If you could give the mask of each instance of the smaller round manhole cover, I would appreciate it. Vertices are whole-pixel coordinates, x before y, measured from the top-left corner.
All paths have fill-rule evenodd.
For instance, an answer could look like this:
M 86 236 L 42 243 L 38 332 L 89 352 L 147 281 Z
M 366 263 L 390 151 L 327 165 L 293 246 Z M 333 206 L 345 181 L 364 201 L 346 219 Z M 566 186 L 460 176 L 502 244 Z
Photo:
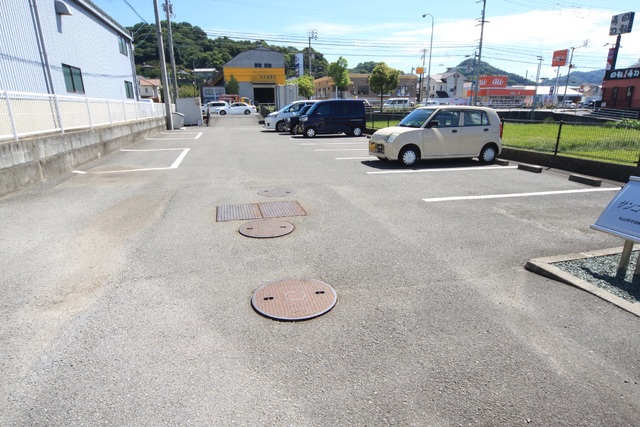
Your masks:
M 288 222 L 277 220 L 261 220 L 257 221 L 254 221 L 244 224 L 238 229 L 239 233 L 247 237 L 262 238 L 267 238 L 280 237 L 289 234 L 294 230 L 294 226 Z
M 252 305 L 256 311 L 267 317 L 279 320 L 307 320 L 325 314 L 333 308 L 337 300 L 337 295 L 333 288 L 320 280 L 312 279 L 285 279 L 265 284 L 255 291 L 252 298 Z
M 282 188 L 278 188 L 274 189 L 267 189 L 259 191 L 258 194 L 263 196 L 270 197 L 282 197 L 291 195 L 295 193 L 295 191 L 290 189 Z

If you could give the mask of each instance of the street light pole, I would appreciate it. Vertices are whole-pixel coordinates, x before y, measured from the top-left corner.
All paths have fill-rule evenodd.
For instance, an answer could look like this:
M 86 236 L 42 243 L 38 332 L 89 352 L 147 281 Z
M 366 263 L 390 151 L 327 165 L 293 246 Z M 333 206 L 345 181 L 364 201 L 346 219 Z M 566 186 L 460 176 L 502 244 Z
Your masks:
M 427 16 L 431 17 L 431 35 L 430 40 L 429 57 L 428 72 L 426 86 L 426 100 L 428 101 L 429 97 L 430 87 L 430 74 L 432 55 L 433 36 L 434 26 L 434 17 L 429 13 L 427 13 L 422 15 L 423 18 Z

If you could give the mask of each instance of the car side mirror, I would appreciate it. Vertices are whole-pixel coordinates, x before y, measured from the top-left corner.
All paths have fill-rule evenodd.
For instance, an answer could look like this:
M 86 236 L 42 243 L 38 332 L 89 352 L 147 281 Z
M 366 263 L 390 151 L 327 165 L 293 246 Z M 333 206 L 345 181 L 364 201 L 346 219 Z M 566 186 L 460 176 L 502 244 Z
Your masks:
M 426 126 L 426 128 L 438 127 L 439 126 L 439 122 L 434 120 L 434 121 L 429 122 Z

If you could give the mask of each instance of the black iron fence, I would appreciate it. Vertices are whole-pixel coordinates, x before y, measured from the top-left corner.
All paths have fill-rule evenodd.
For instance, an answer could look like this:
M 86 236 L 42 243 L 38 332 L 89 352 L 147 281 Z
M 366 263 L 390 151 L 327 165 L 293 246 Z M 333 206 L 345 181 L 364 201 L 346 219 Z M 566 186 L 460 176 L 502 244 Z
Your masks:
M 556 121 L 552 119 L 542 120 L 503 120 L 503 143 L 505 147 L 529 150 L 608 162 L 640 166 L 640 121 L 627 119 L 613 120 L 598 122 L 581 122 L 572 117 L 572 121 Z M 370 111 L 367 115 L 367 127 L 371 132 L 385 127 L 394 126 L 406 116 L 409 111 L 388 113 Z

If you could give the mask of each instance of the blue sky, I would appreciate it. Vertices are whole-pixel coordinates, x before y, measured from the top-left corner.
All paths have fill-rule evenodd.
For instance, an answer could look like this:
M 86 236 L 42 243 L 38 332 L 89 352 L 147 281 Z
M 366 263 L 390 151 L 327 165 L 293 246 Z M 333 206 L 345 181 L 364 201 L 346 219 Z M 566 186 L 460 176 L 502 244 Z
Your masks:
M 300 2 L 265 0 L 173 0 L 173 21 L 189 23 L 202 29 L 213 38 L 224 36 L 240 40 L 265 40 L 270 44 L 302 48 L 308 45 L 309 30 L 316 30 L 317 38 L 310 42 L 330 63 L 343 56 L 351 67 L 366 61 L 385 62 L 390 66 L 408 73 L 423 63 L 422 50 L 430 47 L 432 20 L 428 13 L 433 17 L 433 48 L 425 56 L 425 72 L 431 56 L 431 74 L 442 72 L 478 52 L 481 34 L 482 1 L 470 0 L 443 2 L 371 0 L 367 2 L 330 0 L 319 2 Z M 598 0 L 570 1 L 540 0 L 486 0 L 482 60 L 501 69 L 534 79 L 538 68 L 538 57 L 542 56 L 541 77 L 555 78 L 557 69 L 550 67 L 553 51 L 575 47 L 573 61 L 576 72 L 604 69 L 609 48 L 617 39 L 609 35 L 611 16 L 636 11 L 634 30 L 623 36 L 616 68 L 625 68 L 640 61 L 640 3 L 636 0 L 620 0 L 613 2 Z M 95 4 L 125 27 L 140 22 L 155 23 L 154 0 L 92 0 Z M 166 0 L 158 0 L 162 18 L 162 5 Z M 567 67 L 561 67 L 560 74 L 566 74 Z

